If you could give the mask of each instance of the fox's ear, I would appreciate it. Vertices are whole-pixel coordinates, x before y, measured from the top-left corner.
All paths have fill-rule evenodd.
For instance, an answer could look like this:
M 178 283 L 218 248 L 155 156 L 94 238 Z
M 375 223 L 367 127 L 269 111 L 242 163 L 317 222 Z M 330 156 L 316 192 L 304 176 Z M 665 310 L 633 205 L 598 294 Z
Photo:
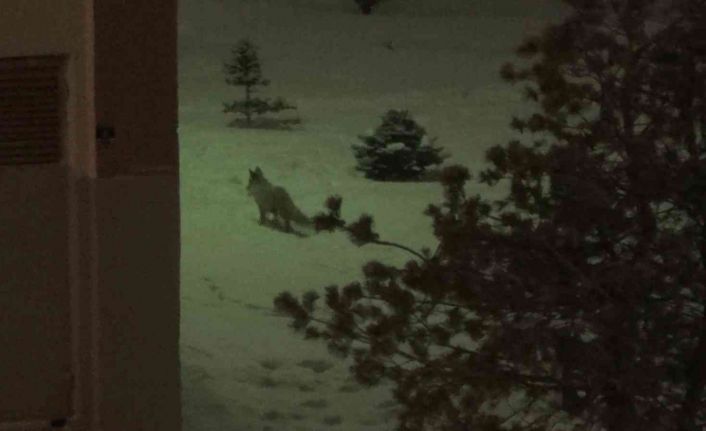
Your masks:
M 262 175 L 262 169 L 261 171 L 260 167 L 256 167 L 255 172 L 257 174 Z

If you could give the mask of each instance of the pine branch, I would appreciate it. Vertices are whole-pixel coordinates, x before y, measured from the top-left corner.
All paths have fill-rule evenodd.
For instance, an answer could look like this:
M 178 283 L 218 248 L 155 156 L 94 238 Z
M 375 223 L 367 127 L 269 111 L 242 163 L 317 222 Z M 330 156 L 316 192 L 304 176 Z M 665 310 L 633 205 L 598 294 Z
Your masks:
M 423 261 L 429 261 L 426 257 L 412 249 L 403 245 L 392 242 L 376 240 L 371 241 L 371 243 L 380 245 L 393 247 L 401 249 L 406 251 L 412 254 L 417 257 Z

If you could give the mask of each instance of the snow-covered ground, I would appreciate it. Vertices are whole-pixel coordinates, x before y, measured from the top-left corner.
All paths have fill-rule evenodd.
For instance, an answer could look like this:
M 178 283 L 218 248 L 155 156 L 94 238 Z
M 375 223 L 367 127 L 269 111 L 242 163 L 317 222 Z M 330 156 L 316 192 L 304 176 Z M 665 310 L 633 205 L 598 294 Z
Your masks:
M 387 0 L 370 16 L 361 16 L 352 0 L 181 0 L 179 24 L 180 142 L 182 218 L 182 347 L 184 431 L 312 430 L 392 430 L 394 408 L 388 388 L 365 389 L 352 382 L 345 363 L 329 355 L 322 343 L 304 340 L 287 327 L 288 320 L 272 314 L 272 299 L 283 289 L 296 293 L 362 279 L 361 265 L 372 259 L 400 265 L 411 257 L 400 250 L 376 246 L 355 247 L 343 234 L 323 234 L 302 238 L 257 225 L 258 209 L 245 190 L 249 168 L 260 167 L 272 182 L 286 187 L 299 207 L 309 214 L 320 211 L 327 196 L 339 193 L 343 198 L 343 217 L 351 221 L 365 211 L 375 217 L 375 227 L 384 240 L 400 242 L 415 248 L 436 246 L 428 218 L 421 213 L 429 203 L 441 202 L 441 186 L 431 183 L 374 183 L 354 170 L 355 160 L 349 145 L 359 142 L 356 137 L 376 127 L 387 109 L 406 109 L 452 156 L 446 163 L 461 163 L 475 173 L 484 166 L 483 153 L 490 146 L 504 143 L 513 135 L 508 126 L 511 115 L 522 111 L 520 91 L 502 82 L 497 75 L 501 63 L 514 59 L 512 52 L 522 38 L 558 16 L 557 0 Z M 240 89 L 226 85 L 222 69 L 233 44 L 247 36 L 259 47 L 264 76 L 273 82 L 262 94 L 283 97 L 296 104 L 304 126 L 297 131 L 245 130 L 225 127 L 231 117 L 222 113 L 222 103 L 242 96 Z M 473 182 L 468 186 L 468 193 L 498 194 Z

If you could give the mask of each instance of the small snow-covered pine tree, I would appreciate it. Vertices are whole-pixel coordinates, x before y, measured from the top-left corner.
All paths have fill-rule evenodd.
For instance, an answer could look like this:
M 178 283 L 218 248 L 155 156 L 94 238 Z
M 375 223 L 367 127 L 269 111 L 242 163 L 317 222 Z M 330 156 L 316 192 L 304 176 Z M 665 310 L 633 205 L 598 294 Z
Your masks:
M 357 170 L 364 172 L 366 177 L 375 180 L 419 180 L 428 166 L 440 164 L 446 156 L 441 154 L 442 148 L 433 146 L 435 139 L 429 139 L 424 128 L 419 125 L 406 110 L 389 110 L 382 118 L 382 122 L 372 134 L 359 136 L 363 144 L 355 144 L 351 146 L 358 161 Z
M 277 112 L 289 109 L 297 109 L 280 97 L 273 100 L 266 98 L 254 97 L 258 87 L 269 85 L 270 81 L 262 77 L 260 61 L 257 54 L 257 48 L 249 39 L 241 39 L 232 52 L 232 62 L 224 65 L 224 71 L 227 76 L 225 81 L 230 85 L 245 87 L 245 98 L 228 103 L 224 103 L 224 114 L 229 112 L 244 115 L 247 127 L 251 125 L 253 115 L 260 115 L 270 112 Z

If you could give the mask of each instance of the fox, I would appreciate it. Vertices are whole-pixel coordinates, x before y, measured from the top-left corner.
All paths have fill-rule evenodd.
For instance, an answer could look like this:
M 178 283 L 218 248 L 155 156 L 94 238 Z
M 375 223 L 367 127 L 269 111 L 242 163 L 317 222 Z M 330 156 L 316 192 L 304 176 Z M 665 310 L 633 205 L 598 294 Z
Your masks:
M 266 222 L 268 214 L 272 214 L 275 219 L 280 218 L 284 223 L 284 227 L 287 232 L 292 232 L 291 222 L 306 226 L 310 226 L 313 224 L 311 219 L 304 214 L 294 203 L 290 195 L 283 187 L 274 185 L 267 180 L 259 167 L 256 167 L 254 171 L 249 169 L 249 181 L 246 189 L 249 196 L 253 197 L 258 207 L 260 215 L 259 223 L 262 225 Z

